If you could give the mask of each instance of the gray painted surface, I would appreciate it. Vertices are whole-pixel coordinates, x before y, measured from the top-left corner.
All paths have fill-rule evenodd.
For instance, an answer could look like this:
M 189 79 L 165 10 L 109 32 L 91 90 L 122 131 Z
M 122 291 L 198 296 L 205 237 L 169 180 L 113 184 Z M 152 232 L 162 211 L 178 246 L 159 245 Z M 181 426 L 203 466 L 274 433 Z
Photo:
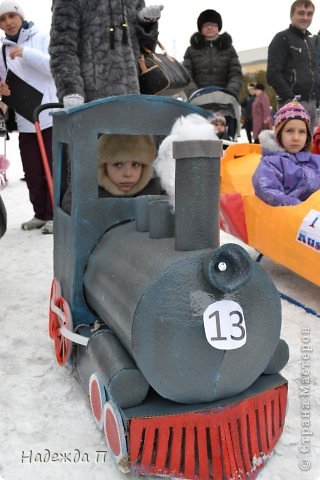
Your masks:
M 220 157 L 222 153 L 222 141 L 186 141 L 174 143 L 173 150 L 176 160 L 175 193 L 175 230 L 176 234 L 175 249 L 180 250 L 194 250 L 206 248 L 214 248 L 219 245 L 219 231 Z
M 88 351 L 91 359 L 105 386 L 109 399 L 114 401 L 119 407 L 126 408 L 142 403 L 148 393 L 149 385 L 143 376 L 141 372 L 136 366 L 131 357 L 123 347 L 113 332 L 109 330 L 104 330 L 91 337 L 88 344 Z
M 193 405 L 181 404 L 166 400 L 156 395 L 152 391 L 142 405 L 137 406 L 122 410 L 122 416 L 126 424 L 131 418 L 144 417 L 155 417 L 198 412 L 207 412 L 212 409 L 218 408 L 229 407 L 229 406 L 250 398 L 277 387 L 288 384 L 287 383 L 286 379 L 279 374 L 272 375 L 262 375 L 248 388 L 241 394 L 212 402 Z

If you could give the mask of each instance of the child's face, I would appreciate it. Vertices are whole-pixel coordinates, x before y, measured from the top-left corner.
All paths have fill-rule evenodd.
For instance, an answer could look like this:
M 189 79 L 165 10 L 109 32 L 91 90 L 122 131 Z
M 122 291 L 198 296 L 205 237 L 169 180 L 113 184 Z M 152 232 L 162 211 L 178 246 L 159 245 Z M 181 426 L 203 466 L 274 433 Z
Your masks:
M 111 164 L 106 164 L 106 170 L 107 174 L 110 179 L 122 192 L 126 192 L 130 191 L 133 186 L 137 184 L 140 179 L 142 171 L 142 164 L 137 161 L 129 161 L 123 162 L 119 161 Z
M 225 126 L 223 122 L 216 121 L 218 122 L 214 122 L 214 128 L 216 132 L 224 132 L 225 130 Z
M 290 153 L 297 153 L 304 149 L 307 141 L 307 127 L 304 121 L 299 119 L 292 119 L 287 122 L 284 126 L 281 133 L 281 138 L 282 144 L 285 150 Z

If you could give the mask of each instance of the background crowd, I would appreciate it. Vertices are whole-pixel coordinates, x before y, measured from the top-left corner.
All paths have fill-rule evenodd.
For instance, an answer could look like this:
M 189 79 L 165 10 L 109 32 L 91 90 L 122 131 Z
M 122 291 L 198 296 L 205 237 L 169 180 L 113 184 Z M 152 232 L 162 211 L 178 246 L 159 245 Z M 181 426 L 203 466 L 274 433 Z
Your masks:
M 11 104 L 18 92 L 13 81 L 7 78 L 8 70 L 41 93 L 42 103 L 61 102 L 65 108 L 111 95 L 140 94 L 138 59 L 143 46 L 154 51 L 158 40 L 158 28 L 163 5 L 146 6 L 144 0 L 91 0 L 89 12 L 83 0 L 52 0 L 52 19 L 50 32 L 42 32 L 28 17 L 19 3 L 14 0 L 3 0 L 0 4 L 0 27 L 4 34 L 0 59 L 0 93 L 4 104 Z M 259 81 L 252 82 L 245 86 L 247 93 L 241 97 L 244 79 L 239 59 L 230 34 L 223 31 L 223 19 L 218 11 L 210 9 L 200 12 L 196 22 L 197 31 L 190 36 L 190 45 L 186 47 L 183 64 L 192 79 L 183 91 L 187 99 L 196 91 L 212 86 L 232 96 L 241 108 L 242 125 L 246 132 L 248 142 L 260 143 L 260 132 L 272 129 L 276 109 L 297 99 L 309 114 L 310 122 L 309 128 L 312 134 L 317 126 L 317 109 L 319 105 L 320 33 L 312 36 L 308 30 L 316 7 L 311 0 L 296 0 L 291 6 L 289 27 L 276 34 L 269 45 L 266 83 Z M 34 125 L 16 106 L 15 114 L 19 136 L 19 148 L 30 200 L 34 210 L 34 217 L 21 225 L 22 229 L 27 230 L 41 228 L 43 233 L 53 233 L 52 206 Z M 39 118 L 50 169 L 52 164 L 52 120 L 48 112 L 43 112 Z M 234 138 L 228 119 L 220 111 L 214 112 L 211 120 L 219 138 L 230 140 Z M 271 105 L 266 87 L 272 87 L 277 97 L 277 105 Z

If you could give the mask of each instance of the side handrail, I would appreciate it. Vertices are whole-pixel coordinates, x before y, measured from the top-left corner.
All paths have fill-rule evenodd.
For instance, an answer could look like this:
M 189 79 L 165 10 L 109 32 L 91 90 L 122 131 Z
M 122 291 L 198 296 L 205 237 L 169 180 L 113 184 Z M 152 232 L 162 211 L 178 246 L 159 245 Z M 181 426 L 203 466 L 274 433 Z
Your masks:
M 33 113 L 33 118 L 37 136 L 40 151 L 47 182 L 52 206 L 54 206 L 54 200 L 53 187 L 52 176 L 45 147 L 42 134 L 39 120 L 39 116 L 41 112 L 47 109 L 59 108 L 63 108 L 63 103 L 48 103 L 46 104 L 42 104 L 37 107 L 36 108 Z
M 64 108 L 64 107 L 63 103 L 56 102 L 54 103 L 50 103 L 42 104 L 35 108 L 34 112 L 33 113 L 33 119 L 34 123 L 39 121 L 39 116 L 41 112 L 47 109 L 60 108 Z

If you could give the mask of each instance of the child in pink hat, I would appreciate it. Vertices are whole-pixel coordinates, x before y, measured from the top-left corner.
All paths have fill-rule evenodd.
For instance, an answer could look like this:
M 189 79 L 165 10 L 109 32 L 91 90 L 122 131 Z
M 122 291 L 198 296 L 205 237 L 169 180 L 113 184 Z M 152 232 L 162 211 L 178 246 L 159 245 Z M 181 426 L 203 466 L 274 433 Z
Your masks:
M 265 202 L 274 206 L 284 206 L 295 205 L 307 199 L 311 194 L 320 189 L 320 156 L 309 151 L 312 137 L 310 129 L 310 119 L 309 115 L 302 105 L 297 102 L 290 102 L 281 107 L 275 114 L 274 123 L 274 132 L 263 131 L 259 137 L 262 148 L 263 155 L 252 179 L 256 195 Z

